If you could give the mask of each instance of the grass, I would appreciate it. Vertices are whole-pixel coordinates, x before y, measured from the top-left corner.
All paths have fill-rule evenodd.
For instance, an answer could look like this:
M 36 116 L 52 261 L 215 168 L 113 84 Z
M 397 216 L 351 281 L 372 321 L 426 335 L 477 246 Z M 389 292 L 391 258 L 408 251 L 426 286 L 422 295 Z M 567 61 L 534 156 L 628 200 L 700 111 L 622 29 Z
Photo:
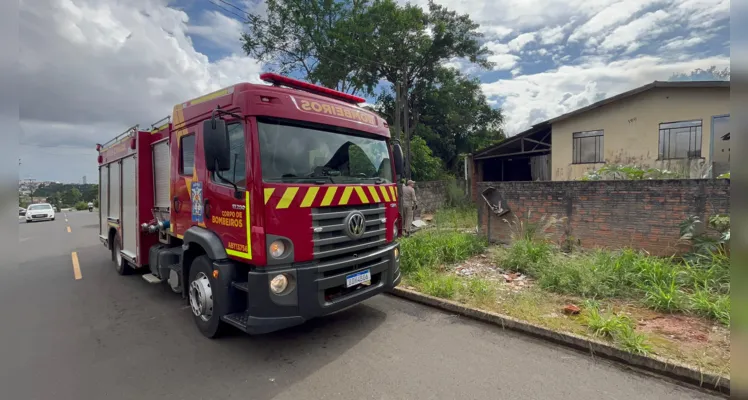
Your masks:
M 718 254 L 712 259 L 696 263 L 667 258 L 655 257 L 629 249 L 617 251 L 601 250 L 571 254 L 562 253 L 557 247 L 543 241 L 517 240 L 509 248 L 496 250 L 494 255 L 498 265 L 527 274 L 536 279 L 540 287 L 552 292 L 594 299 L 605 299 L 616 298 L 635 299 L 653 310 L 667 313 L 678 312 L 690 313 L 716 320 L 729 326 L 729 260 Z
M 485 240 L 473 234 L 451 231 L 434 231 L 429 230 L 399 240 L 403 256 L 401 262 L 401 269 L 405 275 L 411 274 L 425 268 L 435 268 L 463 261 L 474 255 L 479 254 L 485 251 L 487 244 Z
M 403 257 L 401 263 L 404 284 L 431 296 L 458 301 L 472 307 L 493 311 L 558 331 L 594 336 L 609 341 L 620 348 L 636 354 L 656 354 L 679 360 L 721 373 L 729 372 L 729 335 L 726 330 L 713 331 L 708 342 L 691 342 L 681 337 L 673 337 L 656 323 L 646 322 L 640 327 L 636 321 L 653 321 L 665 317 L 661 313 L 685 313 L 719 322 L 730 327 L 730 292 L 729 259 L 718 254 L 695 261 L 655 257 L 631 249 L 616 251 L 601 250 L 567 253 L 544 239 L 545 228 L 536 229 L 526 224 L 533 230 L 528 236 L 518 231 L 517 239 L 511 246 L 491 249 L 489 256 L 499 267 L 527 274 L 535 284 L 519 291 L 507 290 L 503 283 L 477 277 L 464 278 L 456 275 L 450 267 L 479 254 L 485 254 L 487 243 L 476 235 L 451 229 L 429 229 L 400 240 Z M 470 220 L 469 211 L 446 209 L 436 214 L 441 226 L 458 227 Z M 582 305 L 583 313 L 576 316 L 564 315 L 561 311 L 568 303 Z M 703 326 L 680 324 L 681 329 Z M 678 317 L 673 317 L 668 323 L 678 324 Z
M 437 210 L 432 221 L 432 225 L 438 229 L 476 229 L 478 219 L 477 214 L 477 209 L 473 207 L 465 207 L 461 208 L 454 207 L 450 208 L 444 208 Z
M 586 308 L 582 318 L 583 324 L 587 326 L 592 332 L 594 336 L 610 339 L 616 343 L 622 348 L 630 352 L 637 354 L 645 355 L 652 352 L 652 348 L 645 335 L 635 332 L 635 323 L 631 318 L 625 315 L 620 315 L 612 313 L 602 313 L 597 306 L 591 306 Z

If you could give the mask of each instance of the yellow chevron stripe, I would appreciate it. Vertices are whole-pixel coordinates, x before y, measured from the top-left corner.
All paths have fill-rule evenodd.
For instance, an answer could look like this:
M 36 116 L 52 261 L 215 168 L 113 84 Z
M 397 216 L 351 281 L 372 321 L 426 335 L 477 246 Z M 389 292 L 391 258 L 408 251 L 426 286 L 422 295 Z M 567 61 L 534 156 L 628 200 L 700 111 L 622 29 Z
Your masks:
M 337 190 L 337 187 L 329 187 L 327 189 L 323 199 L 321 203 L 321 206 L 329 206 L 334 198 L 334 196 Z
M 395 187 L 396 186 L 390 186 L 389 188 L 392 196 L 393 201 L 397 201 L 397 191 Z
M 339 202 L 339 205 L 347 205 L 348 202 L 350 198 L 353 188 L 352 186 L 349 186 L 345 187 L 341 198 Z
M 383 186 L 379 186 L 380 189 L 382 194 L 385 201 L 388 202 L 390 201 L 390 197 L 388 193 L 387 187 Z
M 276 188 L 265 188 L 264 191 L 264 204 L 267 204 L 275 189 Z
M 319 190 L 319 187 L 314 186 L 316 187 L 310 187 L 306 193 L 306 194 L 301 204 L 301 208 L 306 208 L 311 206 Z
M 284 209 L 288 208 L 290 204 L 293 200 L 299 189 L 299 187 L 288 187 L 285 191 L 283 195 L 276 208 L 279 209 Z
M 359 197 L 362 203 L 367 204 L 369 203 L 369 200 L 364 191 L 362 186 L 355 186 L 354 189 Z
M 372 198 L 375 203 L 377 203 L 381 202 L 381 200 L 377 192 L 377 187 L 375 186 L 368 186 L 369 191 L 371 194 Z

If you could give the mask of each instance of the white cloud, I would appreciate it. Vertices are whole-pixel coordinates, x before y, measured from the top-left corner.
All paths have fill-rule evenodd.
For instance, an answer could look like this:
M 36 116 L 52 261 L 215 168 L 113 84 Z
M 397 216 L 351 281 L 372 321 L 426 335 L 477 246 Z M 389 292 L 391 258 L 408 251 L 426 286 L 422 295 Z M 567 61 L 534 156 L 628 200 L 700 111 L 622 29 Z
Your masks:
M 596 14 L 573 31 L 569 38 L 570 41 L 580 41 L 605 32 L 610 29 L 629 20 L 632 16 L 646 7 L 656 2 L 658 0 L 624 0 L 610 5 Z
M 511 50 L 516 52 L 521 50 L 528 44 L 535 41 L 536 34 L 533 32 L 524 33 L 519 35 L 510 41 L 508 45 Z
M 512 79 L 503 79 L 496 82 L 483 84 L 482 89 L 488 98 L 501 104 L 506 120 L 505 128 L 509 134 L 515 134 L 535 124 L 600 100 L 651 82 L 655 80 L 667 80 L 673 73 L 688 71 L 698 68 L 707 68 L 713 65 L 720 69 L 730 65 L 730 57 L 714 57 L 706 59 L 679 61 L 651 56 L 645 56 L 607 63 L 600 59 L 573 66 L 563 66 L 557 69 L 536 74 L 518 76 Z
M 502 39 L 512 33 L 513 29 L 503 26 L 481 25 L 478 30 L 479 32 L 483 34 L 485 39 L 491 40 L 498 39 Z
M 700 44 L 704 43 L 715 36 L 712 34 L 702 34 L 704 35 L 688 36 L 689 37 L 680 36 L 676 37 L 665 42 L 665 43 L 662 47 L 663 50 L 672 51 L 682 51 L 686 49 L 691 48 Z
M 216 11 L 204 12 L 203 19 L 203 25 L 192 26 L 188 26 L 187 33 L 197 35 L 211 42 L 218 47 L 232 52 L 241 51 L 241 43 L 240 39 L 244 24 L 234 18 L 231 18 L 220 12 Z
M 488 60 L 493 63 L 495 63 L 494 70 L 498 71 L 505 70 L 509 70 L 515 67 L 520 59 L 520 57 L 516 55 L 510 54 L 497 54 L 488 57 Z
M 604 50 L 613 50 L 625 47 L 627 52 L 634 51 L 643 44 L 639 40 L 658 35 L 667 29 L 661 22 L 669 18 L 669 14 L 661 9 L 655 12 L 651 12 L 646 14 L 641 17 L 615 29 L 603 41 L 600 46 Z
M 562 42 L 565 37 L 567 27 L 569 24 L 566 26 L 558 26 L 551 28 L 545 28 L 539 31 L 540 43 L 546 45 L 550 45 Z
M 262 66 L 250 58 L 234 55 L 210 63 L 206 55 L 196 51 L 188 35 L 190 28 L 188 14 L 167 6 L 167 0 L 46 0 L 42 2 L 22 2 L 20 8 L 20 29 L 19 76 L 22 89 L 19 94 L 20 111 L 23 133 L 21 139 L 22 149 L 62 146 L 91 149 L 95 143 L 105 141 L 136 123 L 147 125 L 169 114 L 173 106 L 190 98 L 242 81 L 257 81 Z M 84 170 L 54 170 L 42 164 L 22 166 L 21 172 L 61 179 L 95 173 L 95 163 L 87 163 Z M 34 157 L 30 149 L 25 158 Z

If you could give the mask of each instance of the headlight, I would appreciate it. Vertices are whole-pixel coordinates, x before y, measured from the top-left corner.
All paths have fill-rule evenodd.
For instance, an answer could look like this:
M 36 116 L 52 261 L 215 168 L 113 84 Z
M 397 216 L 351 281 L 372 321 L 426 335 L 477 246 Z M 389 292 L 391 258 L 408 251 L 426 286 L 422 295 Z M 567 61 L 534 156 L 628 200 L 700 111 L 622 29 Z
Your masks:
M 398 222 L 396 219 L 393 224 L 393 229 L 392 234 L 393 240 L 397 238 L 398 236 L 398 228 L 397 224 Z
M 283 274 L 279 274 L 274 277 L 270 282 L 270 287 L 271 291 L 275 294 L 280 294 L 284 292 L 288 286 L 288 281 L 287 277 Z
M 276 240 L 271 243 L 269 247 L 270 255 L 274 258 L 279 258 L 283 256 L 285 252 L 285 244 L 280 240 Z

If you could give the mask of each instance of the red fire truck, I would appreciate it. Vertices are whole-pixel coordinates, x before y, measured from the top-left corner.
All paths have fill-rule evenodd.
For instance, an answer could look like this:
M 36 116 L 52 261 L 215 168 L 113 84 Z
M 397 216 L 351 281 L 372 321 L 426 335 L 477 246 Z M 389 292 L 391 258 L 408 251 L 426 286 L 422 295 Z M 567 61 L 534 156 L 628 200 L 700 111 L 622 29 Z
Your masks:
M 251 334 L 268 333 L 346 308 L 400 284 L 398 237 L 399 227 L 397 176 L 402 173 L 403 159 L 401 145 L 391 140 L 387 121 L 359 106 L 365 99 L 268 72 L 260 77 L 269 84 L 241 83 L 174 106 L 173 114 L 143 131 L 136 125 L 104 145 L 97 145 L 100 180 L 100 240 L 110 252 L 119 275 L 145 268 L 144 279 L 151 283 L 165 282 L 190 304 L 197 327 L 206 337 L 215 337 L 229 324 Z

